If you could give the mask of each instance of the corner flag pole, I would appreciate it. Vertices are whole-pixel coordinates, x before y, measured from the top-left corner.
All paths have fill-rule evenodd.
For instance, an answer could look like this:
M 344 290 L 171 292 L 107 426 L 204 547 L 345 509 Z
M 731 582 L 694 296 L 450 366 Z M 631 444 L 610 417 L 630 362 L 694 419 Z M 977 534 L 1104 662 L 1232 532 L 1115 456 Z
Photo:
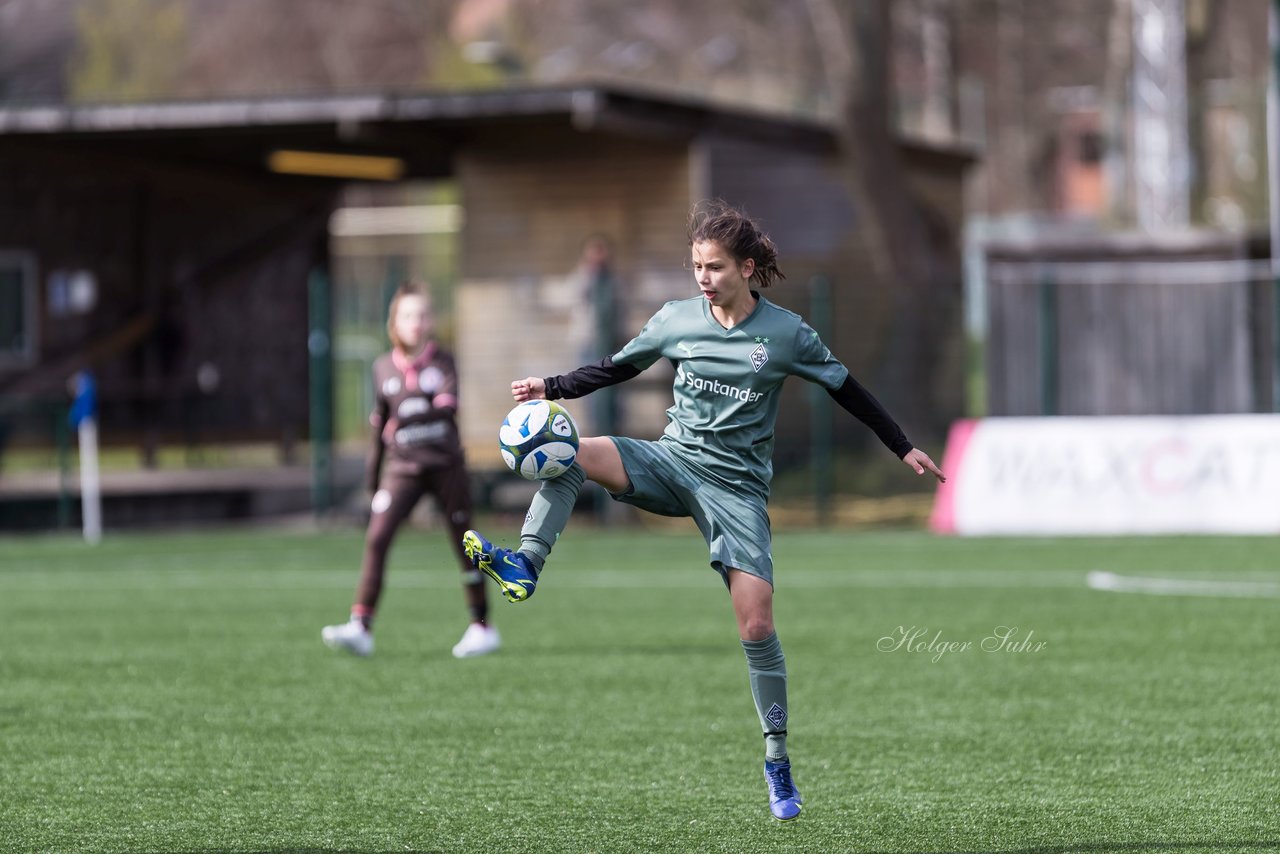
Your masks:
M 96 384 L 89 371 L 80 371 L 72 379 L 75 395 L 69 416 L 70 423 L 78 431 L 80 458 L 80 477 L 83 535 L 87 543 L 96 544 L 102 539 L 102 523 L 98 434 L 96 423 Z

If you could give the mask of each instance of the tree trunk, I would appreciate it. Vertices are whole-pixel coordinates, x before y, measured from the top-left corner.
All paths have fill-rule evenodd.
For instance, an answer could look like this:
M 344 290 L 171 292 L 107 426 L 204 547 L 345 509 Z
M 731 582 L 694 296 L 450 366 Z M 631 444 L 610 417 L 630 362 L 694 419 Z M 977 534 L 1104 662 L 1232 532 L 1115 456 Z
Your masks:
M 856 236 L 869 260 L 875 281 L 865 286 L 888 290 L 889 328 L 875 331 L 879 363 L 867 382 L 909 433 L 941 434 L 946 414 L 937 411 L 934 383 L 950 317 L 954 314 L 954 282 L 936 281 L 933 259 L 939 248 L 931 243 L 929 223 L 912 191 L 892 115 L 890 0 L 860 0 L 850 3 L 810 0 L 810 8 L 828 73 L 828 84 L 836 103 L 844 174 L 855 210 Z

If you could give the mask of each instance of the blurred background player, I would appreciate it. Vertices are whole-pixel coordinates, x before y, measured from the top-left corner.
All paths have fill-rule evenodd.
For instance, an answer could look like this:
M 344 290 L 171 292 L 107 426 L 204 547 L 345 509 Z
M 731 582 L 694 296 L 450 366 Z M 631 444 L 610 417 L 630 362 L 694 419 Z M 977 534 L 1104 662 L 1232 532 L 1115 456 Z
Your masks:
M 747 662 L 751 689 L 766 742 L 764 769 L 772 815 L 781 820 L 795 819 L 802 809 L 786 746 L 788 708 L 785 658 L 772 621 L 773 570 L 768 502 L 779 391 L 789 375 L 820 384 L 845 409 L 875 431 L 883 443 L 918 474 L 931 473 L 941 481 L 945 478 L 926 453 L 913 447 L 894 420 L 833 355 L 801 316 L 766 301 L 758 292 L 780 277 L 774 243 L 744 214 L 720 201 L 699 205 L 690 217 L 688 237 L 698 297 L 668 302 L 621 351 L 564 375 L 548 378 L 530 377 L 511 383 L 515 400 L 575 398 L 634 377 L 663 357 L 675 365 L 674 404 L 668 411 L 669 426 L 657 442 L 611 436 L 582 438 L 576 463 L 561 476 L 543 482 L 527 514 L 518 551 L 497 547 L 473 530 L 463 540 L 475 566 L 493 577 L 509 601 L 523 601 L 532 595 L 544 562 L 566 524 L 583 482 L 589 478 L 607 489 L 615 499 L 661 515 L 692 517 L 709 545 L 711 563 L 728 588 Z
M 398 289 L 389 306 L 388 331 L 393 348 L 373 363 L 375 398 L 372 444 L 367 460 L 366 485 L 373 495 L 360 579 L 349 622 L 324 627 L 321 637 L 328 646 L 365 657 L 373 652 L 372 624 L 382 588 L 388 552 L 397 531 L 424 494 L 433 494 L 448 527 L 450 540 L 460 567 L 471 621 L 460 641 L 451 650 L 459 658 L 491 653 L 500 647 L 499 633 L 487 623 L 487 600 L 484 576 L 472 567 L 460 543 L 472 517 L 467 468 L 456 422 L 458 382 L 454 358 L 433 339 L 434 321 L 430 300 L 423 285 L 411 282 Z

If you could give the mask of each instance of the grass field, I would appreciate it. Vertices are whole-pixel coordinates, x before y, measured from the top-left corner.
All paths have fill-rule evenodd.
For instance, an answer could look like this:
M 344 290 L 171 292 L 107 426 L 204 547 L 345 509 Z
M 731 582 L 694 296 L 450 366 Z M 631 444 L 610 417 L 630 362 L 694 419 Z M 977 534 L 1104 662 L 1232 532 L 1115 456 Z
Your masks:
M 1198 852 L 1280 850 L 1280 543 L 1273 539 L 955 540 L 916 534 L 781 534 L 776 538 L 777 620 L 791 679 L 791 753 L 806 807 L 800 820 L 784 825 L 769 818 L 760 768 L 762 745 L 728 601 L 695 532 L 599 533 L 578 526 L 565 539 L 531 602 L 493 605 L 507 648 L 487 658 L 456 662 L 448 652 L 466 623 L 456 573 L 439 535 L 410 531 L 396 544 L 373 659 L 341 657 L 320 645 L 319 627 L 344 617 L 356 578 L 361 534 L 246 531 L 114 536 L 94 550 L 70 538 L 11 538 L 0 541 L 0 850 L 85 852 L 531 851 Z M 1091 591 L 1084 579 L 1090 571 L 1249 585 L 1194 587 L 1195 596 Z M 1017 627 L 1018 651 L 980 648 L 1001 626 Z M 892 648 L 914 626 L 925 649 Z M 973 644 L 937 656 L 940 643 Z

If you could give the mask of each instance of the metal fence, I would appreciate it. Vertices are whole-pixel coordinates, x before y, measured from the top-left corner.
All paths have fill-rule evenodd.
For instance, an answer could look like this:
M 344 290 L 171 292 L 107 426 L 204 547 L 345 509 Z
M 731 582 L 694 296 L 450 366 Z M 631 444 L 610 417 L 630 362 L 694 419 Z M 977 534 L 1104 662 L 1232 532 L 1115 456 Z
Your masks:
M 1093 415 L 1234 413 L 1272 411 L 1280 404 L 1280 343 L 1277 339 L 1280 282 L 1272 278 L 1269 261 L 1157 261 L 1045 262 L 997 261 L 988 266 L 986 362 L 987 415 Z

